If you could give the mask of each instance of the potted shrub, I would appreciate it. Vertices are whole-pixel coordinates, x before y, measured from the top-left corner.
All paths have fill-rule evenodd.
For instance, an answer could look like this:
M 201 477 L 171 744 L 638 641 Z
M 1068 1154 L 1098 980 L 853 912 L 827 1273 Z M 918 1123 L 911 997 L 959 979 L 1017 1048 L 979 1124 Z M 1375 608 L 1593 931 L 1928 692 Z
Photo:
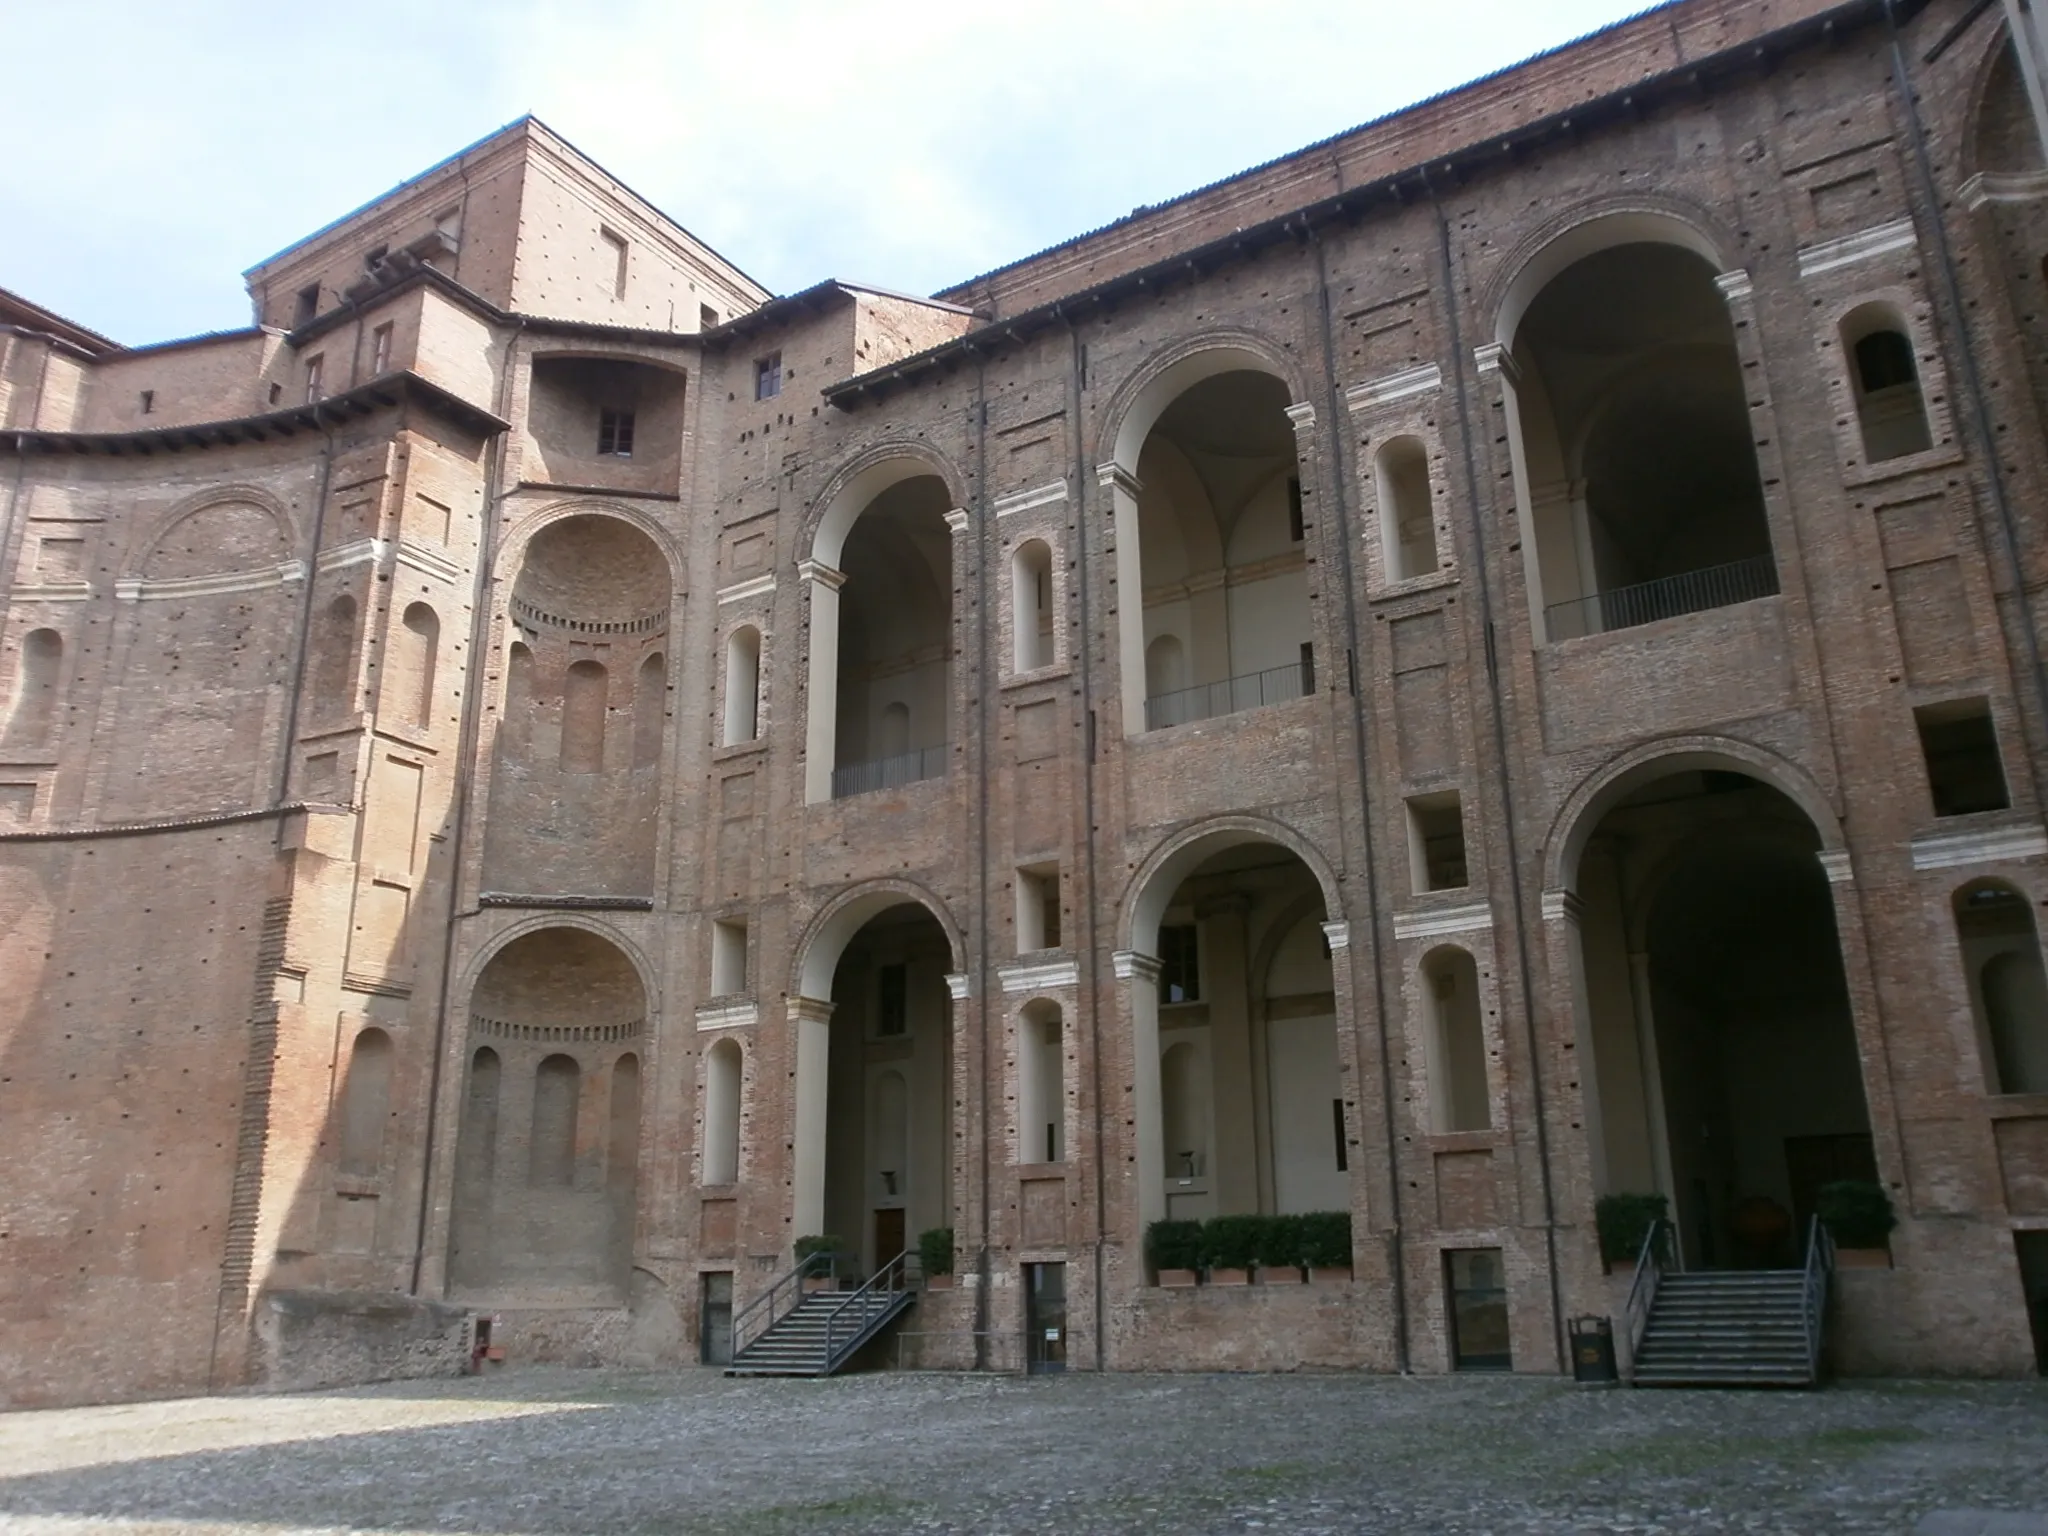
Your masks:
M 1257 1265 L 1256 1279 L 1260 1285 L 1298 1285 L 1304 1283 L 1302 1271 L 1303 1253 L 1302 1217 L 1289 1215 L 1258 1217 L 1259 1227 L 1255 1254 Z
M 1881 1184 L 1863 1180 L 1840 1180 L 1823 1185 L 1816 1194 L 1817 1213 L 1836 1244 L 1836 1264 L 1841 1267 L 1890 1267 L 1889 1235 L 1898 1223 L 1890 1198 Z
M 1166 1287 L 1192 1287 L 1197 1283 L 1202 1257 L 1202 1225 L 1196 1221 L 1164 1219 L 1152 1222 L 1147 1228 L 1146 1239 L 1147 1257 L 1157 1273 L 1159 1285 Z
M 927 1289 L 948 1289 L 954 1285 L 954 1234 L 951 1228 L 929 1229 L 918 1236 L 918 1248 L 920 1264 Z
M 1295 1218 L 1300 1241 L 1300 1261 L 1308 1268 L 1311 1280 L 1317 1283 L 1342 1283 L 1352 1279 L 1352 1234 L 1350 1213 L 1342 1211 L 1311 1213 Z
M 815 1255 L 837 1255 L 843 1247 L 842 1241 L 837 1235 L 819 1234 L 799 1237 L 793 1245 L 796 1264 L 801 1267 Z M 806 1273 L 800 1283 L 805 1292 L 829 1291 L 839 1289 L 835 1265 L 830 1268 L 819 1267 L 817 1272 Z
M 1600 1253 L 1604 1266 L 1634 1265 L 1653 1224 L 1667 1218 L 1668 1201 L 1665 1195 L 1646 1193 L 1609 1193 L 1596 1200 L 1595 1217 Z
M 1230 1215 L 1211 1218 L 1202 1226 L 1202 1252 L 1212 1285 L 1244 1285 L 1249 1283 L 1250 1273 L 1255 1262 L 1260 1234 L 1260 1220 L 1257 1216 Z

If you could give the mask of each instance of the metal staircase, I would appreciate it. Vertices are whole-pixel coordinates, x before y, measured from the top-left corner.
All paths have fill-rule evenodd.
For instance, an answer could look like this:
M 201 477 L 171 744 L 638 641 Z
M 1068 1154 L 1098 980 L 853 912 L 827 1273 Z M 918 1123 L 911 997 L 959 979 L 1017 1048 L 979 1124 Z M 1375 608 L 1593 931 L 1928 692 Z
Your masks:
M 805 1280 L 836 1280 L 841 1255 L 814 1254 L 775 1282 L 733 1320 L 734 1352 L 727 1376 L 760 1375 L 815 1377 L 833 1374 L 847 1364 L 864 1345 L 892 1324 L 915 1303 L 917 1292 L 908 1285 L 908 1254 L 899 1254 L 854 1291 L 804 1289 Z
M 1821 1337 L 1833 1260 L 1832 1242 L 1816 1218 L 1811 1228 L 1806 1265 L 1798 1270 L 1680 1272 L 1666 1267 L 1666 1245 L 1655 1230 L 1646 1241 L 1628 1311 L 1632 1349 L 1631 1383 L 1636 1386 L 1738 1386 L 1811 1387 L 1819 1381 Z

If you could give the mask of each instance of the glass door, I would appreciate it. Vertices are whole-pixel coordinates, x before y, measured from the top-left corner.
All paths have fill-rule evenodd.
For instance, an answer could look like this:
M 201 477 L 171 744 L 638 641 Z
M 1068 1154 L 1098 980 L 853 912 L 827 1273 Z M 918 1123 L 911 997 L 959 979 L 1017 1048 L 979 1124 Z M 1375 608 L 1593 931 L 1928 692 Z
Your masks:
M 1064 1285 L 1065 1263 L 1043 1263 L 1024 1265 L 1026 1282 L 1026 1361 L 1028 1373 L 1035 1374 L 1064 1372 L 1067 1356 L 1066 1300 Z

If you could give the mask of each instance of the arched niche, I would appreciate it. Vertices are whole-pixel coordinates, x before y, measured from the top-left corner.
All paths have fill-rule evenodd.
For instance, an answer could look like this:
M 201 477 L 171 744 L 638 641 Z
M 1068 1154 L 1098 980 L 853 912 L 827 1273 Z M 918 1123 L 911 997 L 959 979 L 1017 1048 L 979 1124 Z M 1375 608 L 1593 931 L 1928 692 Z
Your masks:
M 717 1041 L 706 1054 L 704 1072 L 704 1102 L 701 1162 L 701 1180 L 704 1185 L 723 1186 L 738 1181 L 740 1164 L 741 1101 L 744 1067 L 743 1049 L 737 1040 L 728 1038 Z
M 2019 891 L 2002 881 L 1977 881 L 1956 891 L 1951 905 L 1989 1091 L 1994 1094 L 2048 1094 L 2048 986 L 2037 924 L 2031 904 Z
M 1492 1128 L 1486 1042 L 1476 961 L 1469 951 L 1457 946 L 1443 946 L 1425 956 L 1420 970 L 1426 1009 L 1425 1061 L 1430 1130 L 1440 1133 L 1476 1132 Z
M 1016 1086 L 1015 1161 L 1026 1164 L 1063 1162 L 1066 1157 L 1066 1128 L 1064 1078 L 1064 1018 L 1059 1004 L 1049 999 L 1034 999 L 1019 1010 L 1015 1020 L 1014 1055 Z

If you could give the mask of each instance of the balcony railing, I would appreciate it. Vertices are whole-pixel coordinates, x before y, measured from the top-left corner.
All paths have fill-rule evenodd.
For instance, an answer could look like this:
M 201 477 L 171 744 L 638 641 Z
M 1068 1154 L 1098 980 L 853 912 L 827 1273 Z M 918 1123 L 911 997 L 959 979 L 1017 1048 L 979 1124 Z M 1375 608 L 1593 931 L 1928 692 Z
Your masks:
M 1146 728 L 1150 731 L 1229 714 L 1303 697 L 1315 691 L 1314 661 L 1306 657 L 1302 662 L 1153 696 L 1146 701 Z
M 1643 625 L 1674 617 L 1776 595 L 1780 590 L 1773 556 L 1764 555 L 1549 605 L 1545 611 L 1547 637 L 1552 641 L 1576 638 Z
M 949 746 L 941 744 L 882 759 L 846 765 L 834 769 L 832 777 L 832 798 L 839 799 L 945 776 Z

